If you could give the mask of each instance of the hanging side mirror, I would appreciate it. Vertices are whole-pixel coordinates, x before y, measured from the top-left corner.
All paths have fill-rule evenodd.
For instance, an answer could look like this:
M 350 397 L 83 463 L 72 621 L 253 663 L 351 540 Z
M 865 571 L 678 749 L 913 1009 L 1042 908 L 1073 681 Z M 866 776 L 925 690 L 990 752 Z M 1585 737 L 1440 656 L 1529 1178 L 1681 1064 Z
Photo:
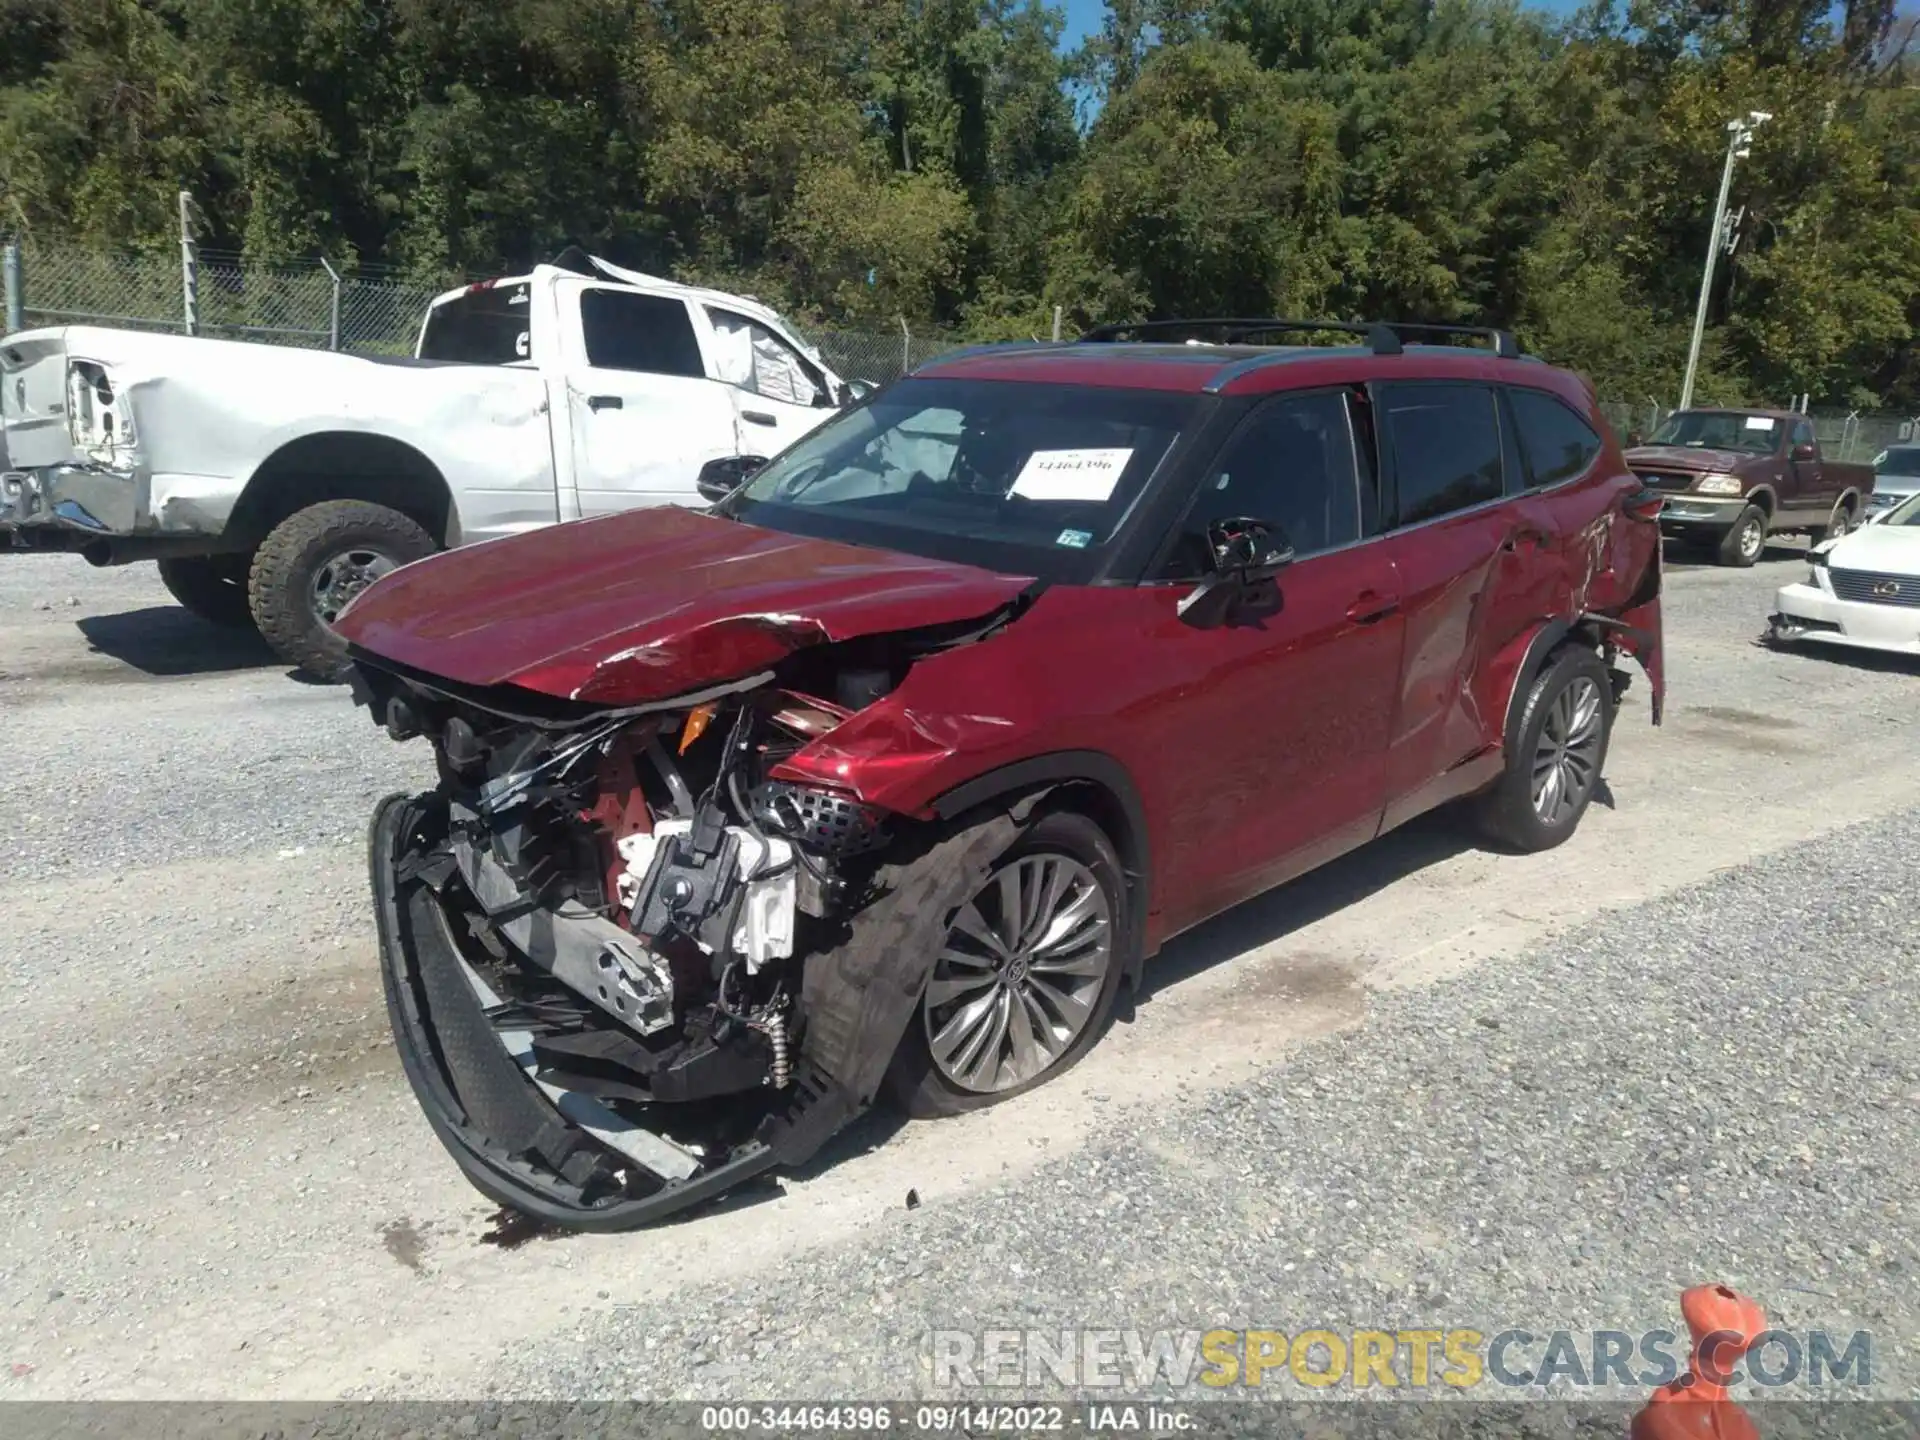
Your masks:
M 1294 547 L 1280 526 L 1249 517 L 1233 517 L 1212 522 L 1208 527 L 1208 542 L 1213 554 L 1214 570 L 1177 604 L 1179 618 L 1202 629 L 1224 623 L 1249 589 L 1276 576 L 1294 561 Z
M 696 481 L 697 492 L 705 499 L 717 502 L 725 499 L 767 464 L 765 457 L 747 456 L 734 456 L 709 461 L 700 471 Z

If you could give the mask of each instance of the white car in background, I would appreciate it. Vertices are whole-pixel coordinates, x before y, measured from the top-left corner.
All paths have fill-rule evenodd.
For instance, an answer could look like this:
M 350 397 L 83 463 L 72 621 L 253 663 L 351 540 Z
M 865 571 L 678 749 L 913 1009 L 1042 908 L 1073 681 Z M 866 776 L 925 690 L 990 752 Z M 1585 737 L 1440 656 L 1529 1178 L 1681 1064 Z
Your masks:
M 216 623 L 254 625 L 282 658 L 316 676 L 335 678 L 347 663 L 332 621 L 374 579 L 425 554 L 572 520 L 656 505 L 704 506 L 856 398 L 863 386 L 841 379 L 780 315 L 755 300 L 628 271 L 574 249 L 526 274 L 461 287 L 432 301 L 412 357 L 358 355 L 90 326 L 55 327 L 0 337 L 0 421 L 11 458 L 0 466 L 0 551 L 71 551 L 101 565 L 151 559 L 182 606 Z
M 1821 643 L 1920 656 L 1920 493 L 1915 493 L 1872 523 L 1840 538 L 1813 547 L 1808 579 L 1779 589 L 1767 638 L 1775 643 Z

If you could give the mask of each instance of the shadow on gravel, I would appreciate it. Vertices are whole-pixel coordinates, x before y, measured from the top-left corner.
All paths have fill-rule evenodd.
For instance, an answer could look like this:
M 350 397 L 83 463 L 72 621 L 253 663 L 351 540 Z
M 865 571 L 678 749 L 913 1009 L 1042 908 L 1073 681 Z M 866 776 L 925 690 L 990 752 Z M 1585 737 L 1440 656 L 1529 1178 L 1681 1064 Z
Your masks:
M 1664 568 L 1670 572 L 1732 568 L 1719 566 L 1711 547 L 1695 545 L 1669 538 L 1664 541 Z M 1762 566 L 1777 562 L 1807 559 L 1807 546 L 1803 537 L 1791 536 L 1770 537 L 1756 564 Z
M 80 619 L 76 626 L 95 650 L 151 676 L 170 677 L 230 672 L 282 664 L 258 635 L 250 630 L 221 628 L 201 619 L 178 606 L 156 606 L 138 610 Z
M 1158 956 L 1146 963 L 1142 999 L 1250 950 L 1260 947 L 1353 904 L 1402 879 L 1478 846 L 1474 833 L 1459 816 L 1446 809 L 1422 817 L 1385 836 L 1290 883 L 1255 898 L 1169 941 Z M 1124 989 L 1118 1019 L 1131 1019 Z

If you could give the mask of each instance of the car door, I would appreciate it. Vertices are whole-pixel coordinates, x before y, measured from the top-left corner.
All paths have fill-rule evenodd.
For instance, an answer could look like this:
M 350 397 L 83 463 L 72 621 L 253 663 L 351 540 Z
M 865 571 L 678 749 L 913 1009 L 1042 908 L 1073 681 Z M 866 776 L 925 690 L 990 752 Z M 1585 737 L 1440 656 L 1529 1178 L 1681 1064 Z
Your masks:
M 694 483 L 707 461 L 736 454 L 735 419 L 729 388 L 708 375 L 687 300 L 611 286 L 580 286 L 575 301 L 579 321 L 566 375 L 567 411 L 573 473 L 583 517 L 656 504 L 706 505 Z
M 1448 772 L 1497 743 L 1504 721 L 1503 701 L 1484 678 L 1505 647 L 1543 616 L 1561 613 L 1566 597 L 1552 593 L 1565 569 L 1563 540 L 1544 499 L 1526 492 L 1516 473 L 1520 465 L 1494 387 L 1480 383 L 1411 381 L 1377 385 L 1371 393 L 1385 476 L 1385 549 L 1398 575 L 1406 632 L 1386 761 L 1387 825 L 1425 808 L 1447 784 Z
M 715 374 L 728 385 L 734 413 L 736 444 L 740 454 L 772 457 L 835 414 L 837 398 L 829 377 L 794 346 L 762 322 L 722 307 L 703 306 Z
M 1181 678 L 1174 700 L 1158 708 L 1149 750 L 1178 760 L 1159 799 L 1167 822 L 1169 925 L 1174 930 L 1297 875 L 1376 834 L 1383 802 L 1389 717 L 1400 670 L 1401 625 L 1393 566 L 1367 529 L 1374 508 L 1372 465 L 1356 443 L 1346 392 L 1332 390 L 1277 397 L 1252 410 L 1201 474 L 1197 492 L 1151 577 L 1143 655 Z M 1263 582 L 1223 624 L 1202 627 L 1180 617 L 1170 588 L 1186 592 L 1215 568 L 1208 524 L 1234 518 L 1259 519 L 1285 535 L 1296 557 L 1271 583 Z

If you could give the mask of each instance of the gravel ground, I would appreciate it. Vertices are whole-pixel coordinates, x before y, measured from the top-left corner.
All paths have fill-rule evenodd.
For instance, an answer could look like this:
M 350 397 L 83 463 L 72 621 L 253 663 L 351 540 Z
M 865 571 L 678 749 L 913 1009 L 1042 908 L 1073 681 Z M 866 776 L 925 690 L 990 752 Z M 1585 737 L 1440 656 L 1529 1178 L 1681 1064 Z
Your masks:
M 1149 996 L 1073 1073 L 1029 1097 L 952 1123 L 860 1126 L 804 1172 L 647 1233 L 500 1244 L 495 1215 L 439 1151 L 398 1072 L 386 1031 L 365 892 L 363 825 L 376 795 L 429 781 L 427 752 L 389 742 L 335 689 L 298 684 L 251 637 L 213 630 L 172 607 L 150 566 L 98 572 L 72 560 L 0 556 L 0 714 L 12 776 L 0 793 L 0 1021 L 11 1039 L 0 1099 L 0 1398 L 248 1399 L 585 1395 L 933 1392 L 924 1339 L 932 1326 L 1308 1324 L 1673 1325 L 1677 1287 L 1715 1273 L 1752 1288 L 1784 1323 L 1873 1330 L 1877 1378 L 1913 1395 L 1912 1217 L 1916 1187 L 1910 880 L 1920 859 L 1920 674 L 1913 666 L 1771 653 L 1752 646 L 1776 586 L 1801 573 L 1787 546 L 1755 571 L 1676 567 L 1668 594 L 1670 723 L 1651 731 L 1637 690 L 1616 732 L 1609 800 L 1562 850 L 1521 860 L 1478 852 L 1444 819 L 1422 822 L 1173 942 L 1151 970 Z M 1684 1124 L 1721 1137 L 1699 1154 L 1670 1138 Z
M 939 1395 L 931 1332 L 1075 1328 L 1333 1330 L 1526 1326 L 1543 1340 L 1521 1354 L 1537 1362 L 1546 1332 L 1674 1328 L 1680 1288 L 1719 1279 L 1765 1299 L 1778 1326 L 1874 1334 L 1873 1377 L 1882 1394 L 1913 1394 L 1919 1356 L 1920 1036 L 1920 811 L 1908 811 L 1589 924 L 1554 944 L 1422 991 L 1376 997 L 1363 1025 L 1307 1044 L 1248 1083 L 1184 1102 L 960 1206 L 896 1211 L 862 1237 L 696 1298 L 612 1310 L 504 1359 L 497 1383 L 505 1394 L 636 1397 Z M 1010 1396 L 1063 1393 L 1045 1370 Z

